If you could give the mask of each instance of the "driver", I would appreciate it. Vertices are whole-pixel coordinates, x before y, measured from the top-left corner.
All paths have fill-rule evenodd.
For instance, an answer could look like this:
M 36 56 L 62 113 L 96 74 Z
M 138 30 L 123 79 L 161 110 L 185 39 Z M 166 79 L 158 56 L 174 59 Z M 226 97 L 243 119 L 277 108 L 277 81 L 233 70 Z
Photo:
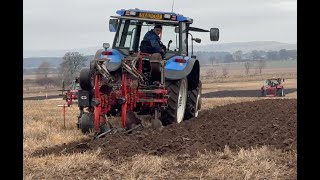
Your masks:
M 161 57 L 163 60 L 165 53 L 165 48 L 166 48 L 162 43 L 159 36 L 162 31 L 162 25 L 158 25 L 160 24 L 154 26 L 154 29 L 152 29 L 146 33 L 141 43 L 140 47 L 140 51 L 144 53 L 147 53 L 152 54 L 153 59 L 161 60 Z

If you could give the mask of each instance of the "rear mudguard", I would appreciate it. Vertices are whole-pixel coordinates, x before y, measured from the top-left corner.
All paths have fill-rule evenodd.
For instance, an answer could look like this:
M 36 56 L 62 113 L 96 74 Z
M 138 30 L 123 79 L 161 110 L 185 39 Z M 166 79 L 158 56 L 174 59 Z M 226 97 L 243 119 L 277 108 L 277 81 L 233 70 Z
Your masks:
M 124 57 L 125 56 L 118 51 L 114 49 L 109 49 L 106 51 L 111 52 L 112 52 L 112 55 L 104 55 L 101 53 L 105 50 L 102 49 L 100 49 L 96 52 L 95 59 L 111 58 L 109 59 L 111 60 L 106 63 L 106 67 L 110 72 L 118 70 L 121 66 L 121 62 Z
M 165 71 L 165 78 L 169 80 L 176 80 L 184 78 L 188 76 L 191 72 L 192 71 L 195 64 L 199 65 L 199 64 L 198 60 L 188 57 L 184 57 L 185 61 L 186 59 L 186 63 L 183 63 L 175 62 L 175 59 L 182 59 L 183 57 L 181 56 L 176 56 L 171 58 L 166 62 Z M 197 68 L 199 68 L 198 65 Z
M 194 66 L 194 63 L 199 64 L 198 60 L 185 56 L 186 57 L 180 56 L 175 56 L 167 60 L 165 67 L 165 78 L 169 80 L 176 80 L 181 79 L 188 76 L 192 70 Z M 121 66 L 121 62 L 124 57 L 125 56 L 118 51 L 114 49 L 109 49 L 106 51 L 111 52 L 112 52 L 112 55 L 104 55 L 101 53 L 105 50 L 101 49 L 96 52 L 95 59 L 109 58 L 111 59 L 110 61 L 106 63 L 106 67 L 110 72 L 118 70 Z M 175 62 L 175 59 L 183 59 L 186 61 L 185 63 Z

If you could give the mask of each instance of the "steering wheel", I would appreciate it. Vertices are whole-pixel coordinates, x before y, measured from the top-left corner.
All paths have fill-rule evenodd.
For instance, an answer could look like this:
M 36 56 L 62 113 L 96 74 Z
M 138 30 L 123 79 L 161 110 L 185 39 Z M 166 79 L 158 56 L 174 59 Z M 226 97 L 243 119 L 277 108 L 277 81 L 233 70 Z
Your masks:
M 163 44 L 160 40 L 160 47 L 164 50 L 164 54 L 166 54 L 167 50 L 166 46 L 164 45 Z

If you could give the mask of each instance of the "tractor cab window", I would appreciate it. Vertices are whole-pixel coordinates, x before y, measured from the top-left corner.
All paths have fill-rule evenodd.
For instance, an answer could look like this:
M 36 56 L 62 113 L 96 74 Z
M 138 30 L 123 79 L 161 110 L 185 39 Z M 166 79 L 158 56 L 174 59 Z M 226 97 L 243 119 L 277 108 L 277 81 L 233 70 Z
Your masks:
M 187 50 L 187 29 L 186 29 L 187 27 L 185 22 L 180 22 L 180 31 L 182 32 L 181 35 L 181 53 L 185 55 L 188 55 Z
M 178 54 L 179 50 L 179 33 L 176 33 L 175 30 L 178 26 L 177 24 L 162 24 L 162 32 L 160 36 L 160 39 L 161 41 L 166 47 L 167 52 L 165 57 L 167 57 L 165 59 L 177 54 Z M 141 31 L 139 45 L 140 47 L 141 42 L 143 39 L 146 33 L 154 28 L 155 24 L 156 23 L 149 23 L 143 22 L 141 29 Z
M 144 37 L 147 32 L 154 28 L 155 24 L 154 22 L 148 22 L 136 20 L 124 20 L 120 20 L 119 29 L 116 35 L 113 47 L 114 48 L 122 50 L 126 50 L 126 52 L 132 51 L 136 52 L 139 51 L 140 44 Z M 179 40 L 180 42 L 179 33 L 175 33 L 175 28 L 180 26 L 178 24 L 169 23 L 163 24 L 162 28 L 161 41 L 167 48 L 167 52 L 166 57 L 170 57 L 178 54 L 180 50 L 179 47 Z
M 179 51 L 179 34 L 174 32 L 176 31 L 175 30 L 176 26 L 163 26 L 161 38 L 161 40 L 166 47 L 167 49 L 167 51 Z
M 268 85 L 271 86 L 275 86 L 279 84 L 278 80 L 274 79 L 270 79 L 272 80 L 269 80 Z
M 122 20 L 120 24 L 120 28 L 115 40 L 115 47 L 120 48 L 127 49 L 130 51 L 134 50 L 133 49 L 133 46 L 136 39 L 135 32 L 136 34 L 137 28 L 137 21 L 131 20 Z
M 80 90 L 81 88 L 80 89 L 80 84 L 78 83 L 76 83 L 75 89 Z

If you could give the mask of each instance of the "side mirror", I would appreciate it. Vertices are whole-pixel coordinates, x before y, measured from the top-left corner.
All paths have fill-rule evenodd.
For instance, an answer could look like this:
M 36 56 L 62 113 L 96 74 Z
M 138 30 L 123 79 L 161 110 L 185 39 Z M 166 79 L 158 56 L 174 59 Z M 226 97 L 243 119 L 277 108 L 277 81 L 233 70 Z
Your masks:
M 210 40 L 213 41 L 218 41 L 219 39 L 219 29 L 217 28 L 211 28 L 210 31 Z
M 193 38 L 195 39 L 191 39 L 198 43 L 201 43 L 201 39 L 197 38 Z
M 109 31 L 112 32 L 116 32 L 118 27 L 118 21 L 119 23 L 118 19 L 109 19 Z

